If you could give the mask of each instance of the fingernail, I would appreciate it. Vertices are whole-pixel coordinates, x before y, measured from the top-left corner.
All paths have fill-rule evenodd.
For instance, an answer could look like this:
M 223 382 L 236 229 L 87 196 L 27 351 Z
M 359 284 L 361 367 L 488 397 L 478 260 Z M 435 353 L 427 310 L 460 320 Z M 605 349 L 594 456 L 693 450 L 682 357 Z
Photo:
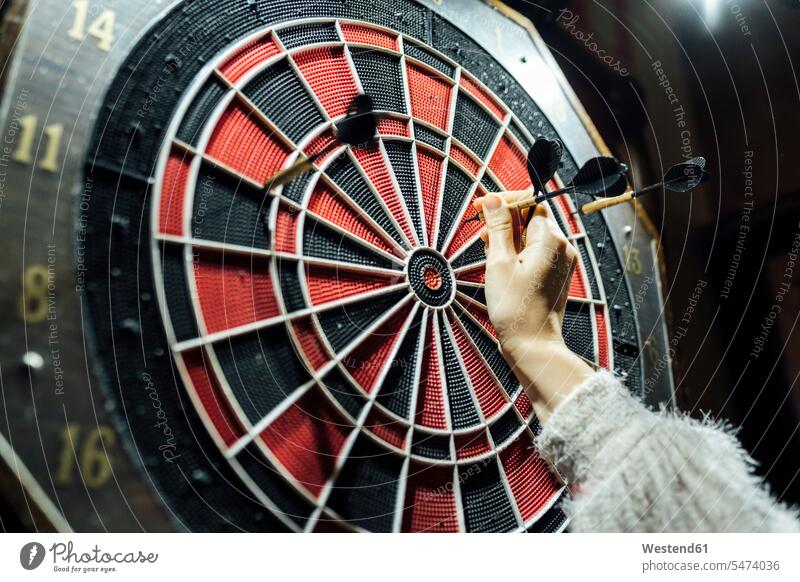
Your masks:
M 485 197 L 484 206 L 485 209 L 491 211 L 497 210 L 501 206 L 502 202 L 501 198 L 495 194 L 490 194 Z

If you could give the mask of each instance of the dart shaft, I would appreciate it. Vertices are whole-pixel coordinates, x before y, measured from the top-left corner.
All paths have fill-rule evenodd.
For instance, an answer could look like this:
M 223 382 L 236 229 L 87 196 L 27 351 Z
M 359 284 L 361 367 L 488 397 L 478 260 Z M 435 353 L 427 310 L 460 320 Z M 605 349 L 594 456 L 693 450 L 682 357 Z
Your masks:
M 321 151 L 308 157 L 302 156 L 300 157 L 288 167 L 278 172 L 266 180 L 264 184 L 265 188 L 276 188 L 289 182 L 293 179 L 304 173 L 312 170 L 315 161 L 329 152 L 337 144 L 331 144 Z
M 535 206 L 544 201 L 570 191 L 574 190 L 574 186 L 569 186 L 550 192 L 545 192 L 535 196 L 529 196 L 525 199 L 519 200 L 508 205 L 509 210 L 523 210 Z M 529 195 L 533 192 L 530 190 L 524 190 L 520 191 L 503 191 L 495 193 L 502 197 L 507 197 L 510 195 L 520 196 L 521 195 Z M 484 220 L 484 216 L 482 212 L 478 212 L 471 220 Z
M 495 194 L 504 198 L 510 196 L 528 196 L 528 198 L 513 203 L 508 205 L 509 209 L 514 210 L 522 210 L 538 203 L 537 197 L 531 196 L 532 192 L 531 190 L 522 190 L 518 191 L 506 191 L 496 192 Z M 469 220 L 484 220 L 484 216 L 483 212 L 479 212 Z
M 633 199 L 634 197 L 632 192 L 628 192 L 615 197 L 605 198 L 593 201 L 582 206 L 581 211 L 584 215 L 588 215 L 603 209 L 627 202 Z
M 660 182 L 644 188 L 638 190 L 632 193 L 633 198 L 636 198 L 643 194 L 648 192 L 662 187 L 666 184 L 668 184 L 678 181 L 676 180 L 672 180 L 667 182 Z
M 509 209 L 514 210 L 522 210 L 534 206 L 540 202 L 543 198 L 540 196 L 529 196 L 529 197 L 512 203 L 508 205 Z M 507 194 L 530 194 L 532 191 L 511 191 Z
M 637 198 L 646 193 L 651 191 L 683 180 L 683 176 L 674 179 L 660 182 L 638 190 L 625 193 L 615 197 L 606 198 L 593 201 L 582 206 L 581 211 L 584 215 L 591 214 L 600 210 L 621 204 Z
M 270 177 L 265 181 L 265 188 L 276 188 L 287 183 L 298 176 L 312 169 L 313 165 L 313 160 L 303 157 L 298 159 L 288 167 L 282 170 Z

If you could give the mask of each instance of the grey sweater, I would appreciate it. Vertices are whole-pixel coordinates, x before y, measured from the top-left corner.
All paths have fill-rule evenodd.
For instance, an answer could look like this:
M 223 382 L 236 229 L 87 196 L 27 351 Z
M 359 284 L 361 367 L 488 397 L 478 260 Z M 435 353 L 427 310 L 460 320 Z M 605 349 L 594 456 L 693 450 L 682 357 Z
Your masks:
M 575 390 L 550 416 L 538 438 L 540 451 L 570 485 L 574 495 L 564 506 L 573 532 L 797 532 L 800 528 L 797 512 L 775 501 L 753 471 L 754 462 L 741 447 L 729 428 L 709 420 L 700 421 L 665 411 L 652 412 L 633 396 L 608 372 L 599 372 Z

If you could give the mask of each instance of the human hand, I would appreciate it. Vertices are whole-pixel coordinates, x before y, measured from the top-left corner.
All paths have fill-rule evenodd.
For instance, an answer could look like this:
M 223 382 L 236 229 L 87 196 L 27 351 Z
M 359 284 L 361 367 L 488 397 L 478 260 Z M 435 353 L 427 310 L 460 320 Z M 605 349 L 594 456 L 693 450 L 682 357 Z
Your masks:
M 475 201 L 475 208 L 484 213 L 487 228 L 481 235 L 487 247 L 486 278 L 486 298 L 490 318 L 497 332 L 503 353 L 531 399 L 538 417 L 544 421 L 552 410 L 579 384 L 592 374 L 592 369 L 565 346 L 561 330 L 571 277 L 578 260 L 577 252 L 558 227 L 547 204 L 537 204 L 524 237 L 519 236 L 518 218 L 513 215 L 505 200 L 495 193 Z

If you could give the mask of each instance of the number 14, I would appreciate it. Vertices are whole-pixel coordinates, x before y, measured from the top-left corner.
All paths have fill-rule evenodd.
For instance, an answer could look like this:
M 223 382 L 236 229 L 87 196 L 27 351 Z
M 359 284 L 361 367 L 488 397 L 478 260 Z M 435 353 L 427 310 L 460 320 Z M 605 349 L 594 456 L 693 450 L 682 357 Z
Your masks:
M 89 4 L 88 0 L 74 0 L 72 4 L 76 12 L 72 28 L 68 32 L 68 37 L 81 41 L 85 40 L 89 35 L 99 39 L 98 48 L 105 51 L 110 51 L 114 38 L 115 13 L 111 10 L 104 10 L 86 29 L 89 12 Z

